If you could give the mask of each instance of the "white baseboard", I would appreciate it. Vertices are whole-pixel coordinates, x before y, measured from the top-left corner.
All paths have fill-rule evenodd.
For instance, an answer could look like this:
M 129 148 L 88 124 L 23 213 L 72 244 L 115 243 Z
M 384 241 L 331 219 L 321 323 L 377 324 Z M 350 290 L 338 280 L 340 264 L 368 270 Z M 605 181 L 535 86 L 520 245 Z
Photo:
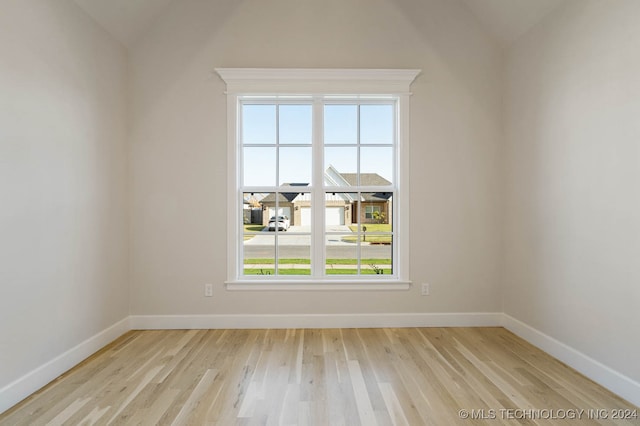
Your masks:
M 280 315 L 165 315 L 131 316 L 131 329 L 247 329 L 284 328 L 369 328 L 392 327 L 465 327 L 488 326 L 501 326 L 502 313 L 412 313 L 404 314 L 302 314 Z
M 130 317 L 127 317 L 65 352 L 0 389 L 0 413 L 5 411 L 75 366 L 88 357 L 104 347 L 131 329 L 130 324 Z
M 514 318 L 507 314 L 503 314 L 502 326 L 537 347 L 583 374 L 585 376 L 635 405 L 640 407 L 640 384 L 607 366 L 593 359 L 579 351 L 532 327 Z

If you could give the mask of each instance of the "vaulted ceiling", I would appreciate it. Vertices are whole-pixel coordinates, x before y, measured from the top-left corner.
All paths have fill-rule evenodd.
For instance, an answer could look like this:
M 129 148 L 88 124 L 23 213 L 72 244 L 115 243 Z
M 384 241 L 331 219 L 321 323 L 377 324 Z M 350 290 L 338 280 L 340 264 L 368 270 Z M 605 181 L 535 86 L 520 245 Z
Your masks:
M 507 46 L 531 28 L 552 11 L 570 0 L 458 0 L 479 20 L 489 33 L 503 46 Z M 171 1 L 177 0 L 75 0 L 76 3 L 125 46 L 129 46 L 149 28 Z
M 561 5 L 569 0 L 461 0 L 468 8 L 481 22 L 484 26 L 503 46 L 507 46 L 525 33 L 546 16 Z
M 74 1 L 112 35 L 126 46 L 129 46 L 149 28 L 166 7 L 172 0 L 76 0 Z

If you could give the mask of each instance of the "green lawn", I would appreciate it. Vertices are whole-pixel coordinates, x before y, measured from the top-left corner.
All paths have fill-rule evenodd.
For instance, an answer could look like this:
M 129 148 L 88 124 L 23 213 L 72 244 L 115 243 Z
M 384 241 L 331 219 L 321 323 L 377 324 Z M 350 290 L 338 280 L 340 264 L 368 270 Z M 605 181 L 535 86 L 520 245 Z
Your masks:
M 327 269 L 326 272 L 327 275 L 356 275 L 358 270 L 353 269 Z M 374 275 L 377 273 L 373 269 L 367 268 L 363 265 L 360 272 L 361 275 Z M 390 275 L 393 271 L 390 269 L 382 269 L 384 275 Z
M 357 265 L 357 259 L 326 259 L 326 265 Z M 380 265 L 391 265 L 391 259 L 386 259 L 362 259 L 360 264 L 365 265 L 375 264 Z M 264 258 L 257 258 L 253 259 L 244 259 L 244 265 L 261 264 L 273 264 L 274 259 Z M 292 258 L 288 259 L 279 259 L 279 264 L 310 264 L 310 259 L 300 258 Z
M 264 229 L 264 225 L 252 224 L 245 224 L 244 227 L 244 232 L 260 232 Z M 245 233 L 244 238 L 244 242 L 253 238 L 253 235 L 246 235 Z
M 357 264 L 357 259 L 327 259 L 326 262 L 327 265 L 353 265 Z M 361 264 L 364 265 L 374 264 L 383 265 L 391 265 L 391 259 L 388 258 L 384 259 L 361 259 Z
M 364 241 L 379 244 L 391 244 L 392 240 L 392 235 L 370 235 L 376 233 L 392 232 L 391 224 L 366 224 L 365 227 L 367 228 L 366 232 L 362 232 L 360 236 L 360 241 Z M 342 237 L 342 241 L 347 242 L 355 243 L 358 239 L 357 235 Z M 352 232 L 357 233 L 358 229 L 358 225 L 350 225 L 349 227 Z
M 310 275 L 310 269 L 279 269 L 278 272 L 279 275 Z M 245 269 L 244 272 L 245 275 L 274 275 L 274 268 L 269 269 L 265 268 L 263 269 L 253 269 Z
M 245 259 L 244 262 L 245 265 L 256 264 L 265 264 L 269 265 L 274 263 L 274 258 L 255 258 L 253 259 Z M 285 264 L 310 264 L 310 259 L 299 258 L 295 259 L 280 259 L 278 263 Z
M 372 232 L 390 232 L 392 231 L 391 224 L 365 224 L 361 226 L 363 226 L 367 228 L 366 233 Z M 349 225 L 350 230 L 354 233 L 358 231 L 358 225 Z
M 310 275 L 310 269 L 278 269 L 278 275 Z M 357 275 L 357 270 L 355 269 L 326 269 L 326 275 Z M 244 269 L 244 275 L 274 275 L 274 269 L 268 269 Z M 363 265 L 361 271 L 361 275 L 375 275 L 376 273 L 374 270 Z M 392 273 L 391 269 L 383 269 L 383 275 L 389 275 Z
M 361 275 L 372 275 L 376 274 L 376 268 L 385 275 L 390 275 L 392 272 L 391 268 L 382 267 L 387 265 L 391 265 L 391 259 L 362 259 L 361 264 Z M 245 259 L 244 265 L 264 265 L 269 267 L 261 268 L 244 268 L 245 275 L 274 275 L 274 269 L 272 266 L 275 259 L 261 258 L 256 258 L 252 259 Z M 327 275 L 357 275 L 357 269 L 353 268 L 340 268 L 339 265 L 357 265 L 357 259 L 326 259 L 326 265 L 337 265 L 338 267 L 331 267 L 326 269 Z M 310 268 L 279 268 L 278 275 L 310 275 Z M 300 258 L 279 259 L 279 264 L 284 265 L 310 265 L 310 259 Z M 377 265 L 375 268 L 370 265 Z

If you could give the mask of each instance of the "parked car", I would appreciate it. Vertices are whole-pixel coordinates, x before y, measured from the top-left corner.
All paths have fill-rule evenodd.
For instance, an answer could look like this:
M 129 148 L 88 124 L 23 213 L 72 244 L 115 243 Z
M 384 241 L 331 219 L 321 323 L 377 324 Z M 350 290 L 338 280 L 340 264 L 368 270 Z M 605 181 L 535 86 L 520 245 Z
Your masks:
M 268 230 L 271 231 L 275 231 L 276 227 L 277 226 L 278 231 L 286 231 L 290 226 L 290 221 L 288 217 L 286 216 L 278 216 L 276 221 L 276 216 L 274 216 L 270 218 L 268 226 Z

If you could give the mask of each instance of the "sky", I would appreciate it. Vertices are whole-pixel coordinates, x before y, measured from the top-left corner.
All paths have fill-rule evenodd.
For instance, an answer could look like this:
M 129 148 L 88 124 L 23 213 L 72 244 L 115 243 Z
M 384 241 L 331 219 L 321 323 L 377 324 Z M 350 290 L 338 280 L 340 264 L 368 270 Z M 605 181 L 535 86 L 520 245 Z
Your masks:
M 312 104 L 282 104 L 278 106 L 271 104 L 243 104 L 242 109 L 242 122 L 241 137 L 244 145 L 243 152 L 244 168 L 243 186 L 277 186 L 287 183 L 311 183 L 312 165 Z M 355 173 L 358 169 L 358 147 L 360 151 L 360 173 L 376 173 L 393 182 L 393 150 L 389 145 L 393 143 L 394 123 L 394 106 L 390 104 L 379 105 L 363 104 L 359 106 L 354 104 L 324 105 L 324 120 L 323 131 L 325 144 L 324 155 L 324 170 L 331 165 L 342 173 Z M 276 175 L 276 163 L 279 169 Z

